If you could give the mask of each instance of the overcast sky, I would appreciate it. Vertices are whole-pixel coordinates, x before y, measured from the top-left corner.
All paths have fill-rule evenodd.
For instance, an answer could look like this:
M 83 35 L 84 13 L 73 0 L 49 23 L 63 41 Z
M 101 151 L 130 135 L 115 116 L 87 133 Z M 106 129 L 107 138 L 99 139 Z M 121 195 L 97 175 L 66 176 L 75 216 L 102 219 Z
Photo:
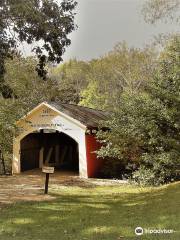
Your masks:
M 71 58 L 75 58 L 83 60 L 89 60 L 103 55 L 112 49 L 115 44 L 119 42 L 124 40 L 131 46 L 142 47 L 146 44 L 150 43 L 153 39 L 153 36 L 159 33 L 166 33 L 174 31 L 178 31 L 178 25 L 173 24 L 158 23 L 156 26 L 145 23 L 141 14 L 142 5 L 146 0 L 77 0 L 78 6 L 76 9 L 77 14 L 75 20 L 78 26 L 78 29 L 70 35 L 72 42 L 71 46 L 67 49 L 65 54 L 63 58 L 65 62 Z

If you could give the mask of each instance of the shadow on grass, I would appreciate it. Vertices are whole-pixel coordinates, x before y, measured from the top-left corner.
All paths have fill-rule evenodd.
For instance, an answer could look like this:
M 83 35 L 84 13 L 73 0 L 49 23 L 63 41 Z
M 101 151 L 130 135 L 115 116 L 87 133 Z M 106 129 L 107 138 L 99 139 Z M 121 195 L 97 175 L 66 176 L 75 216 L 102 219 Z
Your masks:
M 138 239 L 134 233 L 134 229 L 138 226 L 145 228 L 157 229 L 161 228 L 178 230 L 180 224 L 179 207 L 180 192 L 179 191 L 179 184 L 173 184 L 166 187 L 145 192 L 127 193 L 117 192 L 117 186 L 115 194 L 98 191 L 94 194 L 88 193 L 88 190 L 82 193 L 72 194 L 51 194 L 57 198 L 51 202 L 31 203 L 26 203 L 16 204 L 3 210 L 0 216 L 0 239 L 5 240 L 26 240 L 30 239 L 37 240 L 63 240 L 67 239 L 76 240 L 104 240 L 133 239 Z M 178 232 L 168 236 L 160 235 L 145 235 L 139 239 L 171 239 L 176 240 L 180 239 Z

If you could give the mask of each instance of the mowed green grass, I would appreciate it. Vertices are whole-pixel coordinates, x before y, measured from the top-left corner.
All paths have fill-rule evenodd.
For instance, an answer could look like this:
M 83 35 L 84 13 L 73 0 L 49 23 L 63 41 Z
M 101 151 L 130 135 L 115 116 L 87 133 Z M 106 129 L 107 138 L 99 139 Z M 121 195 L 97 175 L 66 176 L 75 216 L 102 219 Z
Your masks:
M 56 189 L 50 189 L 50 194 L 56 198 L 52 201 L 40 202 L 23 202 L 10 205 L 0 210 L 0 240 L 91 240 L 107 240 L 130 239 L 165 239 L 180 240 L 180 213 L 180 184 L 176 183 L 157 188 L 141 188 L 129 185 L 84 188 L 76 187 L 66 187 L 60 186 Z M 176 232 L 172 234 L 163 234 L 155 235 L 145 234 L 142 236 L 135 236 L 134 229 L 138 226 L 145 228 L 149 228 L 174 229 Z

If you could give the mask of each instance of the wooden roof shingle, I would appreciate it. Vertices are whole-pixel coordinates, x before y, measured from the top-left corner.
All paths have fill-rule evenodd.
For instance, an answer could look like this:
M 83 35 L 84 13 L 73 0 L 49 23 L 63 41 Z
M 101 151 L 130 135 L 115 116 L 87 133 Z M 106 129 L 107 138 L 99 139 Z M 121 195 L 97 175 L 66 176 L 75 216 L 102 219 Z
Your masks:
M 99 122 L 103 120 L 107 120 L 109 115 L 107 112 L 86 107 L 73 104 L 69 104 L 56 102 L 47 102 L 49 105 L 55 108 L 59 111 L 66 114 L 71 117 L 77 120 L 89 128 L 97 128 L 99 124 Z

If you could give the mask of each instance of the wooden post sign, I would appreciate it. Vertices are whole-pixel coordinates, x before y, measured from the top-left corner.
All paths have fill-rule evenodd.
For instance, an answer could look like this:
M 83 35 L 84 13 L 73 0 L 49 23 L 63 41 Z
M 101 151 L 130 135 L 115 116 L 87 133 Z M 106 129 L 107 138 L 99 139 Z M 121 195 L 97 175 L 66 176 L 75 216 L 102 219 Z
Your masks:
M 54 167 L 44 166 L 42 168 L 42 172 L 45 173 L 49 173 L 50 174 L 54 173 Z
M 46 173 L 45 186 L 44 194 L 47 194 L 48 192 L 49 177 L 49 173 L 50 174 L 54 173 L 54 167 L 43 166 L 42 168 L 42 172 L 45 173 Z

